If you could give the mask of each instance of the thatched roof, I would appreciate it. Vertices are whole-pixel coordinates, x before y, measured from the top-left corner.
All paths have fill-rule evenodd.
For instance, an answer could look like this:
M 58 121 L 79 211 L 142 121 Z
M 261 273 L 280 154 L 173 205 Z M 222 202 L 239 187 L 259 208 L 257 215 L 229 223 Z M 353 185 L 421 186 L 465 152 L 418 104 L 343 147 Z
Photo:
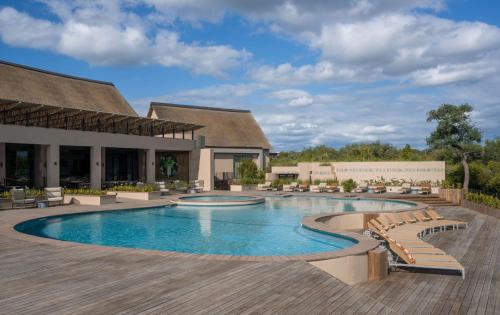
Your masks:
M 246 110 L 228 109 L 208 107 L 192 106 L 152 102 L 149 110 L 148 117 L 154 118 L 171 120 L 205 126 L 205 127 L 195 131 L 195 135 L 201 135 L 205 136 L 205 145 L 208 147 L 245 148 L 257 148 L 270 149 L 271 146 L 262 130 L 250 111 Z
M 13 100 L 23 102 L 48 105 L 83 110 L 94 111 L 131 116 L 138 116 L 137 114 L 112 83 L 75 77 L 2 61 L 0 59 L 0 99 Z

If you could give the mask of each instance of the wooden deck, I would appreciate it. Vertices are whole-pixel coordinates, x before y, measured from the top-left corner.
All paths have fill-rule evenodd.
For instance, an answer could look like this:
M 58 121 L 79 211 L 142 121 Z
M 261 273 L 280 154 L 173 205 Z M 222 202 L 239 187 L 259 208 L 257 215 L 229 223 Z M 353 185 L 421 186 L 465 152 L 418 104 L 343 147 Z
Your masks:
M 393 273 L 383 281 L 354 286 L 347 285 L 305 262 L 267 262 L 217 261 L 183 258 L 174 258 L 134 252 L 110 252 L 89 247 L 30 242 L 7 235 L 0 235 L 0 314 L 131 314 L 142 313 L 181 314 L 270 313 L 292 314 L 343 313 L 347 314 L 382 313 L 408 314 L 415 313 L 445 313 L 500 314 L 500 227 L 499 220 L 456 207 L 440 210 L 447 216 L 469 221 L 469 229 L 444 232 L 430 237 L 429 241 L 457 258 L 467 268 L 465 281 L 459 276 L 402 272 Z M 0 224 L 5 224 L 5 213 L 0 212 Z

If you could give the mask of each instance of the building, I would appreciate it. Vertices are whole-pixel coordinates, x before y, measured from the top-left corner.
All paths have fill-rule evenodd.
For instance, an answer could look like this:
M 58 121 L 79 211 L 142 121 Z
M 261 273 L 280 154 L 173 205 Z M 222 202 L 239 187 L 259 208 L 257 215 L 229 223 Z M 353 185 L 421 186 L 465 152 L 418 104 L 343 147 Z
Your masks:
M 1 61 L 0 66 L 0 185 L 37 187 L 54 186 L 88 186 L 99 189 L 107 183 L 144 181 L 153 182 L 161 175 L 157 163 L 161 156 L 167 154 L 180 157 L 173 178 L 188 180 L 190 168 L 196 169 L 198 161 L 190 161 L 190 153 L 199 149 L 197 141 L 193 139 L 193 132 L 203 126 L 181 122 L 144 118 L 137 114 L 112 83 L 86 79 L 23 66 Z M 184 136 L 179 138 L 170 138 L 166 136 L 169 130 L 178 130 L 183 132 Z
M 204 137 L 204 155 L 210 156 L 209 160 L 214 162 L 210 165 L 206 166 L 212 170 L 215 180 L 213 184 L 215 188 L 227 188 L 227 180 L 238 177 L 237 171 L 240 161 L 247 159 L 253 159 L 260 169 L 264 169 L 269 159 L 269 151 L 271 146 L 262 130 L 250 111 L 246 110 L 193 106 L 153 102 L 150 106 L 148 118 L 165 119 L 186 122 L 195 125 L 201 125 L 205 127 L 194 130 L 195 139 L 199 136 Z
M 300 163 L 296 166 L 282 166 L 272 167 L 272 172 L 276 178 L 294 178 L 304 180 L 318 180 L 336 179 L 340 182 L 351 178 L 357 182 L 385 180 L 386 181 L 403 181 L 412 182 L 429 181 L 433 183 L 438 183 L 445 179 L 445 161 L 385 161 L 381 162 L 338 162 L 324 163 L 314 162 Z

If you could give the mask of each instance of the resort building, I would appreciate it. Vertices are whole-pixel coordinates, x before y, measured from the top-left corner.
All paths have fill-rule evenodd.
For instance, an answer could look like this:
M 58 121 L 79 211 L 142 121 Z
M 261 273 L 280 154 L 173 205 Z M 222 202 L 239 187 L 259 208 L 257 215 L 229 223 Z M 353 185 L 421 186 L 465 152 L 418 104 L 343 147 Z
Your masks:
M 164 175 L 156 162 L 166 155 L 177 157 L 177 164 L 171 178 L 187 180 L 197 174 L 190 174 L 190 168 L 196 169 L 198 161 L 190 160 L 190 153 L 199 148 L 198 142 L 193 138 L 194 131 L 202 126 L 184 122 L 140 117 L 133 109 L 112 83 L 85 79 L 23 66 L 1 61 L 0 66 L 0 185 L 37 187 L 54 186 L 92 187 L 96 189 L 119 182 L 153 182 Z M 179 131 L 183 135 L 168 138 L 167 133 L 172 130 Z
M 218 184 L 217 188 L 225 188 L 224 182 L 237 176 L 236 172 L 239 162 L 244 159 L 253 159 L 262 170 L 267 163 L 270 145 L 250 111 L 240 110 L 152 103 L 147 118 L 139 116 L 112 83 L 86 79 L 0 61 L 0 186 L 52 187 L 56 186 L 101 188 L 121 183 L 145 182 L 152 183 L 161 180 L 204 180 L 205 190 L 212 190 Z
M 237 171 L 239 163 L 243 160 L 250 159 L 254 161 L 260 169 L 264 169 L 269 160 L 269 151 L 271 146 L 262 130 L 250 111 L 246 110 L 180 105 L 167 103 L 152 102 L 147 117 L 157 119 L 166 119 L 205 126 L 193 131 L 196 139 L 200 135 L 204 141 L 200 164 L 203 172 L 209 171 L 215 176 L 202 176 L 214 178 L 214 183 L 209 185 L 216 189 L 228 189 L 228 181 L 238 177 Z

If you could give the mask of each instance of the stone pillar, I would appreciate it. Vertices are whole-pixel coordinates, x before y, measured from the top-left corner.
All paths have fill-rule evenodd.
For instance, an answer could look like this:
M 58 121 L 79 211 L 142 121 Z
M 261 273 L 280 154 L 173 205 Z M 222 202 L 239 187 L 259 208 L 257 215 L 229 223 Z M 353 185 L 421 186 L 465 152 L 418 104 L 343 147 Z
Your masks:
M 50 144 L 47 149 L 47 187 L 60 187 L 60 149 L 59 145 L 55 144 Z
M 263 170 L 265 167 L 265 161 L 264 150 L 261 150 L 258 156 L 258 160 L 259 162 L 258 166 L 260 170 Z
M 101 189 L 102 179 L 102 148 L 99 144 L 90 148 L 90 187 L 93 189 Z
M 4 143 L 0 143 L 0 185 L 4 185 L 5 184 L 6 170 L 6 144 Z
M 34 186 L 38 188 L 46 187 L 46 170 L 47 146 L 43 145 L 35 145 L 35 151 L 34 162 L 35 166 L 34 173 Z
M 155 183 L 156 179 L 155 172 L 155 162 L 156 150 L 152 149 L 147 149 L 146 152 L 146 156 L 145 160 L 146 166 L 146 182 L 149 183 Z
M 213 190 L 214 186 L 215 167 L 214 156 L 214 150 L 211 148 L 205 148 L 200 150 L 199 157 L 198 179 L 203 180 L 204 184 L 204 190 L 209 191 Z

